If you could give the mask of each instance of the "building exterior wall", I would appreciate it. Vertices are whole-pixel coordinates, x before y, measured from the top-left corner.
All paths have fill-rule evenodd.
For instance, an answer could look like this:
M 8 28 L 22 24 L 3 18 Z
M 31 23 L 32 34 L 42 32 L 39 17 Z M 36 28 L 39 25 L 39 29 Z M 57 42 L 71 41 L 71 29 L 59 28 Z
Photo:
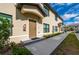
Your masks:
M 59 28 L 58 26 L 58 32 L 63 32 L 63 25 Z M 57 24 L 59 23 L 63 23 L 63 22 L 60 18 L 56 18 L 58 19 Z
M 36 25 L 37 23 L 36 28 L 37 28 L 36 31 L 37 31 L 36 34 L 37 37 L 42 37 L 43 35 L 43 23 L 42 25 L 43 16 L 40 11 L 39 11 L 37 7 L 33 6 L 24 5 L 21 10 L 22 13 L 27 14 L 28 14 L 28 12 L 36 15 L 33 17 L 28 17 L 36 20 Z M 36 17 L 37 14 L 37 19 Z M 29 16 L 30 16 L 30 15 L 29 14 Z M 39 16 L 39 17 L 38 18 L 38 16 Z
M 37 29 L 36 36 L 37 37 L 41 37 L 46 34 L 50 34 L 54 32 L 52 32 L 53 30 L 53 26 L 58 26 L 58 23 L 61 22 L 62 22 L 58 17 L 58 21 L 55 20 L 55 15 L 50 9 L 49 12 L 49 16 L 43 17 L 43 16 L 40 11 L 39 11 L 37 7 L 29 6 L 24 5 L 21 10 L 17 9 L 15 4 L 3 3 L 5 4 L 1 3 L 3 4 L 0 4 L 0 12 L 7 14 L 12 15 L 12 25 L 13 23 L 12 32 L 12 36 L 10 36 L 10 41 L 16 41 L 14 42 L 19 43 L 21 41 L 25 41 L 30 39 L 29 36 L 29 20 L 30 18 L 34 20 L 36 20 L 36 29 L 37 27 L 36 31 Z M 43 30 L 43 23 L 49 24 L 50 28 L 49 26 L 49 32 L 48 33 L 44 33 Z M 26 29 L 24 32 L 23 27 L 25 25 L 26 25 L 25 29 Z
M 37 22 L 37 37 L 42 37 L 43 35 L 43 23 L 41 23 Z M 41 21 L 42 21 L 42 20 L 41 19 Z
M 54 19 L 55 19 L 55 17 L 54 13 L 51 13 L 53 12 L 49 10 L 49 16 L 48 16 L 43 19 L 43 23 L 49 24 L 49 28 L 50 26 L 49 31 L 48 33 L 42 33 L 45 34 L 51 34 L 52 32 L 52 26 L 55 25 L 56 25 L 56 23 Z
M 16 24 L 15 22 L 16 18 L 16 11 L 15 4 L 9 3 L 0 3 L 0 12 L 6 14 L 12 15 L 12 22 L 13 26 L 17 25 Z M 12 32 L 12 36 L 14 32 L 14 27 L 13 27 Z M 10 39 L 13 40 L 15 40 L 17 43 L 19 40 L 18 41 L 14 39 Z M 16 30 L 16 29 L 15 28 L 15 30 Z M 11 37 L 11 36 L 10 35 L 10 37 Z
M 16 9 L 16 18 L 17 19 L 13 20 L 13 29 L 12 27 L 13 31 L 13 35 L 9 38 L 11 38 L 11 41 L 15 41 L 16 39 L 16 42 L 27 40 L 30 39 L 27 37 L 29 37 L 28 33 L 29 35 L 28 31 L 29 33 L 29 27 L 28 29 L 29 22 L 27 18 L 28 17 L 26 17 L 20 13 L 20 10 Z M 26 31 L 23 31 L 23 26 L 26 25 Z
M 11 35 L 11 41 L 13 39 L 14 42 L 16 39 L 16 42 L 25 41 L 30 39 L 29 36 L 29 19 L 37 20 L 36 21 L 36 26 L 37 30 L 36 28 L 37 33 L 36 31 L 36 37 L 41 37 L 42 35 L 42 22 L 41 24 L 42 20 L 41 21 L 39 17 L 36 17 L 36 15 L 33 15 L 29 13 L 30 14 L 27 13 L 23 14 L 19 11 L 21 10 L 16 9 L 16 20 L 14 22 L 13 35 L 12 37 Z M 23 25 L 26 24 L 26 31 L 23 31 Z M 39 20 L 40 20 L 40 21 L 39 22 Z M 33 31 L 33 30 L 32 29 L 32 31 Z

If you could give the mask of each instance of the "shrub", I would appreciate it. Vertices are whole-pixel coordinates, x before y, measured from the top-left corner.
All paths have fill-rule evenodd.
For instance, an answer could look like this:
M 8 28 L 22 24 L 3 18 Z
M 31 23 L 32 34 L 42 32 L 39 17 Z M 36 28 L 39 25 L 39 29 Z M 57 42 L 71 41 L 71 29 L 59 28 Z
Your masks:
M 0 18 L 0 48 L 2 48 L 7 42 L 10 35 L 10 30 L 9 30 L 11 26 L 10 21 L 8 19 Z
M 52 35 L 55 36 L 60 34 L 62 33 L 57 33 L 55 34 Z
M 11 26 L 10 21 L 9 20 L 5 18 L 5 19 L 1 17 L 0 18 L 0 53 L 4 50 L 6 49 L 3 49 L 7 46 L 4 46 L 8 44 L 8 39 L 10 35 L 10 30 L 9 30 Z
M 49 38 L 60 34 L 62 33 L 57 33 L 53 34 L 54 33 L 51 34 L 45 35 L 42 37 Z
M 16 47 L 12 49 L 12 54 L 15 55 L 32 55 L 32 53 L 27 49 L 23 47 Z
M 15 55 L 32 55 L 32 54 L 27 48 L 18 46 L 18 45 L 13 42 L 12 41 L 11 46 L 12 54 Z
M 49 38 L 54 36 L 51 34 L 47 34 L 49 35 L 45 35 L 42 37 Z
M 11 48 L 18 46 L 15 42 L 11 42 L 10 45 Z

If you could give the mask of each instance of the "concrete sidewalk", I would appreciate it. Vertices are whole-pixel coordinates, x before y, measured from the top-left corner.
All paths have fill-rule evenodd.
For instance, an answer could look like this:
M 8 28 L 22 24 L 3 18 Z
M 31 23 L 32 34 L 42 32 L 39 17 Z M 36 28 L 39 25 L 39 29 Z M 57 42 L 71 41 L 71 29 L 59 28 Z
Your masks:
M 79 33 L 75 33 L 76 36 L 79 41 Z
M 25 47 L 31 51 L 34 55 L 48 55 L 55 50 L 58 45 L 63 41 L 68 34 L 69 33 L 63 33 L 65 34 L 61 34 L 57 36 L 49 38 L 45 40 L 33 43 L 33 44 L 26 45 Z

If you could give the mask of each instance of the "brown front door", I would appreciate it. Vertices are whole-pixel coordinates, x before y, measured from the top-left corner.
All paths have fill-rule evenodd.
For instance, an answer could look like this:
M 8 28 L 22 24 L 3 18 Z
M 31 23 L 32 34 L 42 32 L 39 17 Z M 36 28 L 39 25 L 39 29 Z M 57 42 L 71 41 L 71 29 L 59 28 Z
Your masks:
M 36 36 L 36 21 L 32 20 L 29 20 L 29 37 L 31 38 L 35 38 Z

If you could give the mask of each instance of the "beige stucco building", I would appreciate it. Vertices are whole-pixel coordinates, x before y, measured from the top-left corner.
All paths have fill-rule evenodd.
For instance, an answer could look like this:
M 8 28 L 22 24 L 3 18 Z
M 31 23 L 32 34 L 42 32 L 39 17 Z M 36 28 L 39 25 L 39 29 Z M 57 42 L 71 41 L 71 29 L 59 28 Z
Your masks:
M 44 35 L 54 33 L 62 32 L 62 25 L 63 21 L 59 15 L 51 8 L 49 4 L 40 4 L 34 3 L 36 4 L 32 3 L 33 4 L 29 3 L 30 4 L 25 3 L 21 4 L 23 3 L 14 4 L 10 3 L 4 3 L 0 4 L 0 14 L 3 15 L 9 15 L 6 17 L 11 16 L 11 20 L 10 18 L 12 24 L 11 33 L 12 35 L 10 37 L 10 41 L 16 41 L 14 42 L 18 43 L 21 41 L 31 40 L 29 39 L 36 37 L 42 37 Z

